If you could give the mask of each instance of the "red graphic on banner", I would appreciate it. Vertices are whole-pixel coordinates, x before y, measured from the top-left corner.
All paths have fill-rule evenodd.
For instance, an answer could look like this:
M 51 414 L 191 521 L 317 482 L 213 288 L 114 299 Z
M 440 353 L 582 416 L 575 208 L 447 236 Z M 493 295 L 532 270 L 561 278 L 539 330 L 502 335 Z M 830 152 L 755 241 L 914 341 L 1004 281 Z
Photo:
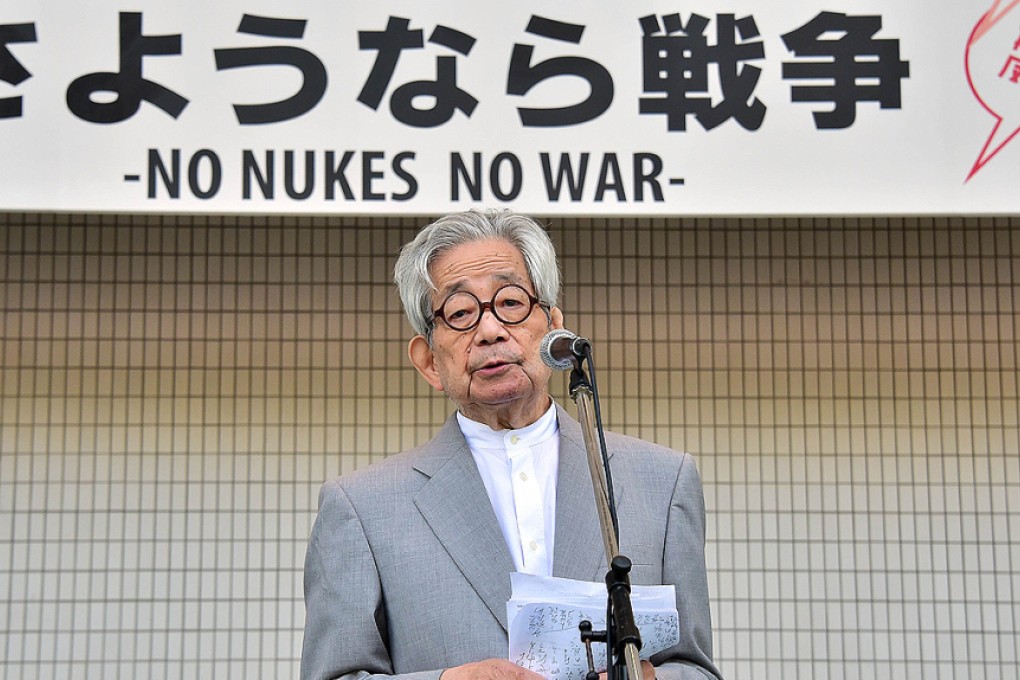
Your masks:
M 966 52 L 966 69 L 969 85 L 976 98 L 996 120 L 995 125 L 979 154 L 965 181 L 969 180 L 980 170 L 1020 132 L 1020 28 L 1017 21 L 1002 21 L 1012 14 L 1012 19 L 1017 19 L 1020 11 L 1013 13 L 1020 5 L 1020 0 L 1012 0 L 1000 9 L 1003 0 L 996 0 L 992 7 L 977 23 L 968 41 Z

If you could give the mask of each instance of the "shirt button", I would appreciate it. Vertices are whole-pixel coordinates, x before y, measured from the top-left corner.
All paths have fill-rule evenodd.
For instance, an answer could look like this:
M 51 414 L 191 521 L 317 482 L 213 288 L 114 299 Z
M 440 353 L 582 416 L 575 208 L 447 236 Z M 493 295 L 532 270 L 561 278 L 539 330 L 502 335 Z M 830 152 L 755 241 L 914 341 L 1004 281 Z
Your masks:
M 532 551 L 536 551 L 538 547 L 538 544 L 533 539 L 529 544 L 529 546 Z
M 517 435 L 512 435 L 510 438 L 510 442 L 515 445 L 519 443 L 520 439 L 521 438 Z
M 528 476 L 526 473 L 522 472 L 519 474 L 519 478 L 523 481 L 527 481 L 528 480 Z

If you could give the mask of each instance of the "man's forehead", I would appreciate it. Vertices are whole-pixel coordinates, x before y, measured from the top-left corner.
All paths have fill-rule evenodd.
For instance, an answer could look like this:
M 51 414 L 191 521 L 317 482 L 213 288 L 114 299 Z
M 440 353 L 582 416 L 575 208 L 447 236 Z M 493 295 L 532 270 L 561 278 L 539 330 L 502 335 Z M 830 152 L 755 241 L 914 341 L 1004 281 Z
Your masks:
M 530 280 L 523 257 L 517 247 L 507 241 L 495 240 L 469 243 L 446 250 L 435 259 L 431 267 L 432 278 L 438 292 L 444 294 L 488 283 L 498 284 L 507 283 L 525 283 Z
M 494 272 L 487 277 L 481 279 L 473 278 L 461 278 L 444 283 L 439 290 L 439 294 L 447 294 L 464 290 L 470 290 L 487 281 L 493 285 L 501 285 L 510 283 L 519 284 L 525 283 L 528 281 L 515 271 L 506 271 L 502 272 Z

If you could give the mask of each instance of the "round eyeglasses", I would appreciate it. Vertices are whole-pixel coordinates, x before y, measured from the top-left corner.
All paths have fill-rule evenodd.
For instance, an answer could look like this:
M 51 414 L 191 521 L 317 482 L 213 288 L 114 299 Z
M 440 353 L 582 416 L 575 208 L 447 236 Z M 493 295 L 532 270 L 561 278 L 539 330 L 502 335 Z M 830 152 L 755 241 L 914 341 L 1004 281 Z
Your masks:
M 535 304 L 546 307 L 539 299 L 517 284 L 509 284 L 503 286 L 496 291 L 490 301 L 482 302 L 474 294 L 464 291 L 454 292 L 447 297 L 440 308 L 433 310 L 434 318 L 442 320 L 450 328 L 457 331 L 470 331 L 480 324 L 483 312 L 488 308 L 497 320 L 506 325 L 515 325 L 524 322 L 530 315 Z

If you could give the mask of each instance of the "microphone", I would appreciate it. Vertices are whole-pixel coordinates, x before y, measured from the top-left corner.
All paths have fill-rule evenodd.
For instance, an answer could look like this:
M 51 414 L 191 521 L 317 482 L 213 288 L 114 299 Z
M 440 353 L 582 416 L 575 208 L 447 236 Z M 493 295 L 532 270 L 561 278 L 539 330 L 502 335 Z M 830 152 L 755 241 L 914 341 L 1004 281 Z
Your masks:
M 591 342 L 565 329 L 555 329 L 546 334 L 540 344 L 539 353 L 544 364 L 555 370 L 571 370 L 591 350 Z

